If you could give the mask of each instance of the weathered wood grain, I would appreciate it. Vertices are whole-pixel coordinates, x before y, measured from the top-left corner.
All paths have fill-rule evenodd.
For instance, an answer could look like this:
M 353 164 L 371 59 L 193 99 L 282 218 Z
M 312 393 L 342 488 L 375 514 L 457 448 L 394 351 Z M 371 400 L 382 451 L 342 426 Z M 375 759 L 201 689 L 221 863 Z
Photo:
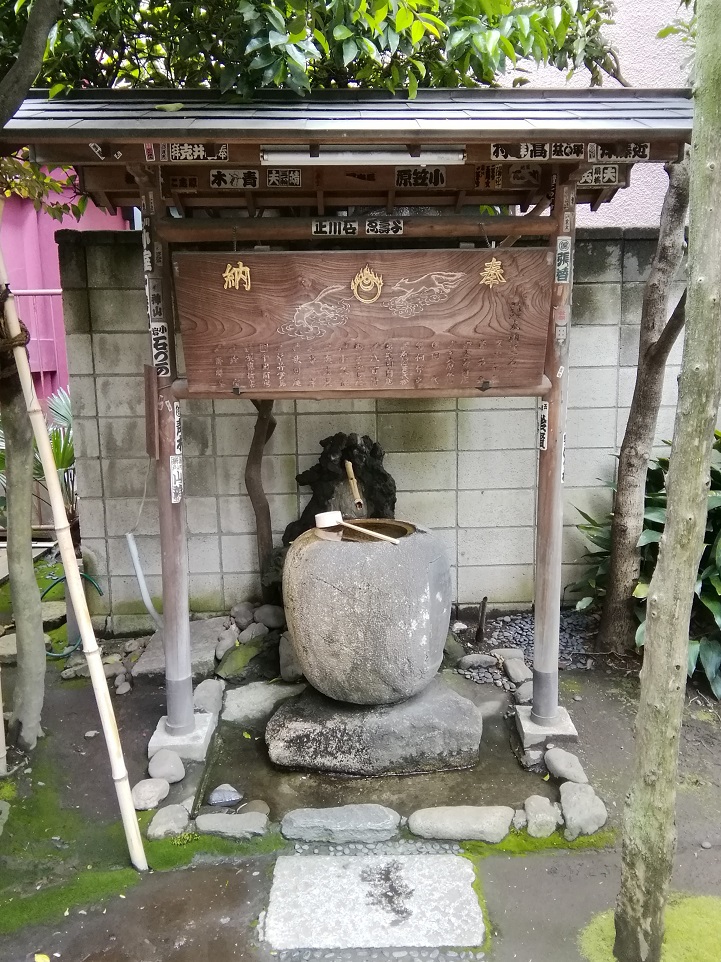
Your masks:
M 552 277 L 547 249 L 444 250 L 312 253 L 178 253 L 174 259 L 174 277 L 190 393 L 221 394 L 234 391 L 257 397 L 301 395 L 316 392 L 346 394 L 379 391 L 401 395 L 411 391 L 441 394 L 504 388 L 537 390 L 543 379 Z M 374 303 L 358 301 L 350 284 L 368 266 L 383 282 Z M 490 287 L 480 281 L 493 257 L 501 262 L 503 281 Z M 224 273 L 240 264 L 248 270 L 236 287 L 225 288 Z M 372 282 L 365 297 L 374 298 L 378 289 Z

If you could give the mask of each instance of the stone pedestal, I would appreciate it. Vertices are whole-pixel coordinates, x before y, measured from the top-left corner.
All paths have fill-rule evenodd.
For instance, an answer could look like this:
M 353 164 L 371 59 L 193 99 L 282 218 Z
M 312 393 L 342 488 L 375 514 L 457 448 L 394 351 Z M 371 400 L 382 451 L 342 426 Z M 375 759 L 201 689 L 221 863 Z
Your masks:
M 359 706 L 337 702 L 311 689 L 280 707 L 268 723 L 265 736 L 271 760 L 278 766 L 337 774 L 361 776 L 419 773 L 471 767 L 478 762 L 482 727 L 482 713 L 472 702 L 456 693 L 438 678 L 424 691 L 403 702 L 391 705 Z

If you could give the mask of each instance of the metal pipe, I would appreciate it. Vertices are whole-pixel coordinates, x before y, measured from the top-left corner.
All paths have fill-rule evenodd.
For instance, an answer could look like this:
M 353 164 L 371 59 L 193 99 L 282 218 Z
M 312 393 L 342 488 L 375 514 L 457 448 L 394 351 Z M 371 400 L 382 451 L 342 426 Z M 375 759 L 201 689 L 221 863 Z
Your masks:
M 146 871 L 148 867 L 131 792 L 115 717 L 100 653 L 91 621 L 76 558 L 66 511 L 44 416 L 34 389 L 26 348 L 18 345 L 13 352 L 45 477 L 58 543 L 67 581 L 68 590 L 74 606 L 103 730 L 131 861 L 138 870 Z M 21 328 L 8 282 L 4 260 L 0 249 L 0 288 L 8 290 L 9 296 L 4 305 L 7 332 L 11 338 L 21 335 Z M 0 195 L 0 222 L 3 214 L 5 199 Z
M 134 536 L 130 531 L 126 535 L 126 540 L 141 594 L 142 599 L 148 613 L 160 630 L 163 630 L 163 620 L 154 607 L 148 591 L 147 586 L 138 553 Z

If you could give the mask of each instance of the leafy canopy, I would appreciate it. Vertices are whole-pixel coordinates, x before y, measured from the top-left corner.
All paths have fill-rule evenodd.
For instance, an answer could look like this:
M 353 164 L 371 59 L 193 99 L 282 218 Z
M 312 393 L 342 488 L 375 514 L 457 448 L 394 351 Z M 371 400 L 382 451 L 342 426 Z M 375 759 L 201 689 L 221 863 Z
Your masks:
M 310 89 L 361 86 L 367 88 L 407 89 L 412 97 L 419 87 L 467 87 L 493 84 L 500 73 L 527 64 L 548 64 L 569 72 L 587 66 L 593 83 L 601 83 L 605 73 L 620 77 L 617 55 L 602 33 L 615 11 L 611 0 L 324 0 L 207 0 L 203 3 L 186 0 L 65 0 L 62 20 L 52 28 L 38 85 L 50 87 L 53 96 L 72 87 L 211 87 L 245 96 L 260 87 L 276 86 L 302 93 Z M 7 70 L 17 51 L 26 19 L 26 0 L 18 0 L 14 9 L 7 3 L 0 12 L 0 77 Z

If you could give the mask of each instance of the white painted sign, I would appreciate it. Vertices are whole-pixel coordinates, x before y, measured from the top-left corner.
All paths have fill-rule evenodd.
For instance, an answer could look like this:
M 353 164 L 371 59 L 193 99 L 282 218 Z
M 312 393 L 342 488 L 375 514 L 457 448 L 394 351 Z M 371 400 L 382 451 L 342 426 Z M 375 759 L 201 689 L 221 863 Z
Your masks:
M 183 490 L 183 462 L 182 455 L 171 455 L 169 459 L 170 467 L 170 477 L 171 503 L 176 504 L 182 500 Z
M 555 282 L 558 284 L 566 284 L 570 282 L 571 276 L 571 249 L 572 245 L 570 236 L 557 236 L 555 268 Z
M 257 189 L 260 184 L 260 173 L 258 169 L 240 168 L 214 168 L 209 171 L 209 186 L 214 189 Z
M 414 166 L 412 167 L 396 167 L 395 174 L 395 188 L 418 188 L 443 187 L 446 183 L 446 166 Z
M 336 237 L 357 236 L 359 232 L 359 222 L 355 220 L 321 219 L 315 219 L 312 223 L 311 235 L 314 237 Z
M 302 183 L 302 172 L 300 168 L 268 168 L 267 171 L 266 183 L 268 187 L 277 187 L 288 188 L 301 187 Z
M 174 401 L 174 424 L 175 428 L 174 433 L 174 450 L 176 455 L 182 454 L 182 421 L 181 417 L 180 404 L 178 401 Z
M 375 236 L 381 236 L 390 235 L 399 236 L 403 234 L 404 223 L 402 218 L 386 219 L 368 219 L 365 223 L 365 231 L 366 235 Z
M 549 402 L 543 401 L 541 404 L 539 426 L 539 450 L 547 450 L 548 444 L 548 424 Z
M 605 161 L 619 161 L 634 162 L 650 160 L 650 143 L 644 142 L 630 142 L 620 145 L 616 143 L 610 144 L 592 143 L 588 144 L 588 162 Z
M 207 145 L 197 142 L 174 142 L 160 145 L 160 162 L 227 161 L 229 158 L 228 143 Z
M 583 174 L 579 180 L 579 186 L 591 185 L 596 186 L 615 186 L 619 184 L 619 166 L 616 164 L 595 164 Z

